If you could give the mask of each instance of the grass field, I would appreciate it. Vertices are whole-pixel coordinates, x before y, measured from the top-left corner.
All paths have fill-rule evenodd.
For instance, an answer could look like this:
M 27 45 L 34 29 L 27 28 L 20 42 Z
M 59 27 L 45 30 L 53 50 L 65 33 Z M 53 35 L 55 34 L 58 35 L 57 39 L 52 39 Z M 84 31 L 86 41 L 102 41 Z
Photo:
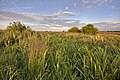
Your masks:
M 29 31 L 25 31 L 22 33 L 13 33 L 8 31 L 2 30 L 0 32 L 0 80 L 119 80 L 120 78 L 120 34 L 119 32 L 115 33 L 107 33 L 103 32 L 98 34 L 99 35 L 86 35 L 79 33 L 56 32 L 41 32 Z

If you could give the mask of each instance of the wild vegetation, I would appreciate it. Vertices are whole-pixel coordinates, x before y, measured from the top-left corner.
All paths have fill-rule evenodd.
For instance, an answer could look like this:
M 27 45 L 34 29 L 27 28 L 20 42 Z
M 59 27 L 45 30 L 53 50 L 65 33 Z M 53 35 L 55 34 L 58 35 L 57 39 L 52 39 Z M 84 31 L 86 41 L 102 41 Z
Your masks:
M 84 34 L 95 35 L 99 33 L 99 30 L 98 29 L 93 26 L 95 25 L 89 24 L 83 27 L 81 28 L 83 29 L 76 28 L 78 27 L 73 27 L 68 30 L 70 32 L 80 32 Z
M 68 32 L 81 32 L 81 30 L 77 27 L 73 27 L 69 29 Z
M 120 78 L 120 33 L 109 33 L 111 34 L 104 33 L 100 33 L 96 35 L 87 35 L 80 33 L 62 33 L 42 32 L 32 31 L 31 29 L 20 23 L 13 23 L 5 30 L 1 30 L 0 33 L 0 80 L 119 80 Z
M 90 34 L 94 35 L 98 33 L 100 31 L 98 29 L 93 26 L 95 25 L 89 24 L 84 27 L 82 27 L 82 33 L 86 34 Z

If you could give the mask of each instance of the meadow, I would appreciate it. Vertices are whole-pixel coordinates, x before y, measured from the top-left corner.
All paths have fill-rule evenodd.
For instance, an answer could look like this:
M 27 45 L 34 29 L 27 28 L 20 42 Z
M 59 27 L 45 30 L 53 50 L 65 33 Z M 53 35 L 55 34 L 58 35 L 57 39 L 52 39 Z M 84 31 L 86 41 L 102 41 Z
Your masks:
M 15 32 L 4 30 L 0 30 L 0 80 L 119 80 L 120 78 L 120 33 L 118 32 L 114 33 L 114 32 L 111 33 L 107 32 L 109 33 L 102 32 L 96 35 L 86 35 L 79 33 L 59 32 L 45 32 L 33 31 L 25 30 L 25 31 L 21 33 L 16 31 Z

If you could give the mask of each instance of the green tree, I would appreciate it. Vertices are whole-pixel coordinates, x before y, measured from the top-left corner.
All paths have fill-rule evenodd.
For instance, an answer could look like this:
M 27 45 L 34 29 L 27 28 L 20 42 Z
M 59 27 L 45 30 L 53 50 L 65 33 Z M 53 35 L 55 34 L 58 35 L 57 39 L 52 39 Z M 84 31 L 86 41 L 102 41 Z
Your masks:
M 73 27 L 69 29 L 68 32 L 80 32 L 79 28 L 75 27 Z
M 88 34 L 94 35 L 98 33 L 100 31 L 98 29 L 93 26 L 95 25 L 89 24 L 84 27 L 82 27 L 81 31 L 83 32 L 81 33 Z

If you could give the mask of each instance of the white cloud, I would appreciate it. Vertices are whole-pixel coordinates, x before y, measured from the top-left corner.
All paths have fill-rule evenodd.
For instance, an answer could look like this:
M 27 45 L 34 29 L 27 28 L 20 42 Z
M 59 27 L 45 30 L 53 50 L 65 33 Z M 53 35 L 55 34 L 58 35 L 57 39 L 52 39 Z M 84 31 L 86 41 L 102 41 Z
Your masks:
M 61 26 L 63 25 L 56 24 L 53 26 Z
M 91 6 L 87 6 L 86 9 L 91 8 L 93 7 Z
M 65 22 L 68 23 L 73 23 L 77 21 L 67 21 L 69 22 Z
M 65 7 L 65 10 L 69 10 L 69 7 Z
M 80 6 L 85 7 L 83 8 L 93 8 L 107 4 L 111 3 L 113 1 L 111 0 L 81 0 L 80 2 Z M 89 7 L 89 6 L 90 6 L 91 7 Z
M 103 31 L 120 31 L 120 27 L 118 26 L 120 26 L 120 22 L 101 22 L 97 23 L 94 23 L 95 26 L 99 29 Z
M 110 8 L 115 9 L 115 6 L 111 5 L 113 6 L 110 6 Z
M 56 17 L 61 16 L 61 15 L 74 16 L 78 16 L 78 14 L 73 12 L 65 11 L 61 11 L 61 10 L 53 14 L 47 16 Z
M 78 26 L 80 28 L 86 25 L 85 23 L 80 23 L 80 21 L 79 20 L 69 19 L 57 17 L 54 17 L 44 16 L 36 14 L 32 14 L 28 13 L 32 16 L 27 16 L 27 14 L 23 14 L 25 15 L 18 13 L 20 14 L 7 11 L 4 11 L 0 10 L 0 24 L 1 22 L 0 26 L 2 26 L 8 24 L 14 20 L 14 21 L 19 20 L 21 22 L 25 22 L 23 23 L 29 25 L 32 29 L 36 30 L 49 31 L 54 31 L 52 30 L 56 31 L 54 30 L 58 31 L 69 30 L 67 29 L 74 26 Z M 120 32 L 120 22 L 101 22 L 97 23 L 91 23 L 93 24 L 98 28 L 101 30 L 119 30 Z M 63 15 L 63 13 L 59 12 L 59 15 L 57 12 L 57 16 L 62 15 Z M 68 12 L 64 12 L 64 14 L 69 14 L 68 13 Z M 38 17 L 40 18 L 35 18 Z
M 75 3 L 72 5 L 76 6 L 78 4 Z
M 50 27 L 52 25 L 46 24 L 40 24 L 40 26 L 45 26 Z
M 66 31 L 70 28 L 68 27 L 60 26 L 62 27 L 50 27 L 50 29 L 60 31 L 66 30 L 64 31 Z
M 12 0 L 0 0 L 0 2 L 10 3 L 11 4 L 15 5 L 17 2 L 17 0 L 12 1 L 14 0 L 10 1 Z

